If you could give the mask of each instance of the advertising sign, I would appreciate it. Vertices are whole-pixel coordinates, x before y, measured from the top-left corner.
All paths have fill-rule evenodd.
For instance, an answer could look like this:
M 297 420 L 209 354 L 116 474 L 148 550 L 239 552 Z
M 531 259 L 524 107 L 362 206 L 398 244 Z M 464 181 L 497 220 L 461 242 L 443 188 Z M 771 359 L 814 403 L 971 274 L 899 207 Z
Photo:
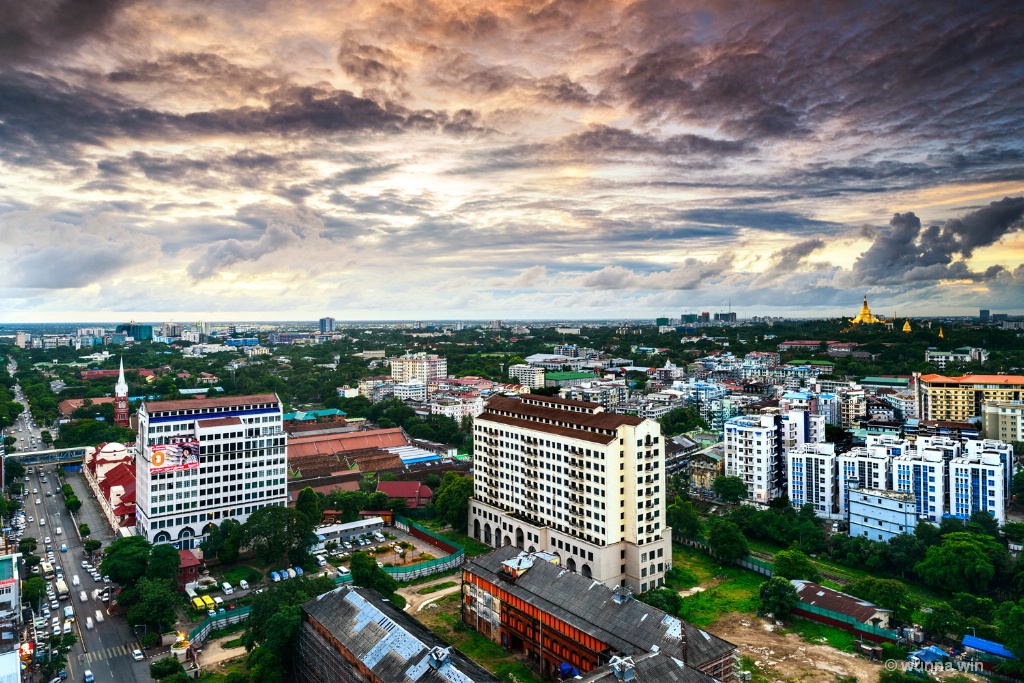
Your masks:
M 151 448 L 150 472 L 165 472 L 191 469 L 199 467 L 199 460 L 200 446 L 198 441 L 190 441 L 170 444 L 154 444 Z

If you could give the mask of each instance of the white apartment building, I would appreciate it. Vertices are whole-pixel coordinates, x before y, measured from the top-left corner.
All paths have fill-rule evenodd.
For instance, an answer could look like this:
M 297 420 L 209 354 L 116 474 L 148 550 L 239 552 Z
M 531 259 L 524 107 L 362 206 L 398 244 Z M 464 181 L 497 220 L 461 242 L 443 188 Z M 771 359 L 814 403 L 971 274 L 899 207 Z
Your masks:
M 1003 470 L 1003 477 L 1005 484 L 1003 494 L 1007 500 L 1011 499 L 1011 485 L 1014 472 L 1014 454 L 1012 444 L 996 439 L 968 439 L 964 445 L 964 455 L 979 456 L 993 455 L 997 457 Z
M 484 411 L 483 398 L 479 395 L 470 397 L 448 396 L 440 396 L 431 402 L 430 407 L 431 414 L 438 414 L 446 416 L 460 422 L 464 417 L 475 417 Z
M 724 433 L 725 455 L 725 475 L 741 477 L 747 487 L 747 498 L 755 502 L 766 503 L 784 492 L 785 473 L 778 416 L 770 415 L 736 417 L 725 422 Z
M 417 380 L 425 384 L 433 380 L 447 377 L 447 359 L 436 355 L 422 352 L 390 359 L 391 374 L 393 381 L 397 383 Z
M 847 515 L 850 490 L 861 488 L 883 490 L 892 490 L 892 458 L 914 450 L 911 442 L 887 435 L 868 435 L 865 447 L 857 447 L 837 457 L 837 497 L 840 516 Z
M 404 381 L 393 384 L 393 397 L 403 401 L 407 400 L 423 402 L 427 401 L 427 386 L 423 381 L 417 380 Z
M 563 398 L 598 403 L 608 407 L 615 406 L 628 400 L 629 392 L 626 382 L 622 380 L 614 380 L 605 379 L 601 380 L 587 381 L 577 385 L 561 388 L 559 395 Z
M 979 511 L 989 512 L 1001 524 L 1005 523 L 1006 485 L 1003 466 L 998 452 L 989 451 L 975 454 L 966 454 L 962 457 L 953 458 L 949 463 L 950 513 L 959 518 L 966 519 L 973 513 Z
M 911 451 L 893 458 L 893 489 L 899 492 L 913 494 L 919 518 L 925 518 L 934 523 L 939 523 L 946 510 L 947 503 L 946 490 L 945 463 L 941 450 L 929 449 L 922 451 Z
M 545 369 L 539 366 L 526 364 L 516 364 L 509 367 L 508 371 L 510 380 L 515 380 L 516 383 L 532 388 L 540 388 L 544 387 Z
M 855 488 L 850 491 L 849 502 L 849 536 L 861 536 L 874 541 L 888 542 L 897 535 L 904 533 L 913 533 L 918 523 L 916 497 L 912 494 L 880 489 L 864 488 Z
M 789 497 L 793 506 L 799 508 L 808 503 L 813 505 L 819 517 L 832 517 L 835 499 L 836 473 L 836 462 L 835 445 L 831 443 L 809 443 L 790 449 L 786 456 L 788 472 L 787 484 Z
M 231 518 L 243 523 L 254 510 L 270 505 L 286 506 L 287 502 L 286 436 L 282 429 L 282 406 L 276 394 L 142 403 L 138 413 L 139 428 L 136 463 L 136 509 L 138 534 L 155 543 L 170 543 L 182 550 L 197 547 L 206 533 L 224 519 Z
M 626 585 L 641 593 L 662 585 L 671 561 L 671 530 L 666 526 L 664 452 L 659 425 L 654 421 L 607 412 L 599 404 L 526 394 L 519 399 L 494 397 L 474 422 L 475 495 L 470 501 L 469 534 L 490 546 L 514 545 L 529 551 L 544 550 L 558 554 L 562 566 L 609 586 Z
M 958 364 L 956 363 L 964 364 L 972 362 L 985 363 L 989 357 L 989 352 L 983 348 L 969 347 L 962 347 L 952 351 L 940 351 L 934 348 L 928 348 L 925 353 L 925 358 L 926 362 L 934 364 L 941 370 L 945 370 L 947 365 Z

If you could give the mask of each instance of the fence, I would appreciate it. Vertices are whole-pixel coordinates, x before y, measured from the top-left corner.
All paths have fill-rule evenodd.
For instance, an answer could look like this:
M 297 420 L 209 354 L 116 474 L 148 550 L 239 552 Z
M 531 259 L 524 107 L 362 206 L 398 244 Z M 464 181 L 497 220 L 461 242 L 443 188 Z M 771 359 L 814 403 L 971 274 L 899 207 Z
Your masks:
M 189 639 L 193 646 L 198 646 L 203 643 L 212 631 L 225 628 L 229 625 L 233 625 L 247 619 L 252 610 L 252 607 L 242 607 L 207 617 L 201 624 L 191 631 Z
M 410 581 L 422 577 L 444 572 L 459 567 L 463 563 L 465 555 L 464 549 L 448 540 L 404 517 L 395 516 L 395 526 L 401 530 L 417 538 L 448 552 L 447 556 L 405 567 L 385 567 L 385 571 L 395 579 L 400 582 Z
M 859 622 L 854 617 L 803 602 L 799 602 L 794 609 L 794 613 L 805 612 L 808 616 L 815 615 L 834 622 L 838 625 L 854 632 L 862 634 L 870 640 L 876 640 L 883 639 L 896 642 L 900 637 L 895 631 Z
M 773 576 L 773 566 L 769 563 L 750 556 L 746 556 L 735 561 L 737 565 L 768 577 Z M 674 541 L 703 551 L 712 554 L 709 545 L 701 541 L 677 535 L 674 535 Z

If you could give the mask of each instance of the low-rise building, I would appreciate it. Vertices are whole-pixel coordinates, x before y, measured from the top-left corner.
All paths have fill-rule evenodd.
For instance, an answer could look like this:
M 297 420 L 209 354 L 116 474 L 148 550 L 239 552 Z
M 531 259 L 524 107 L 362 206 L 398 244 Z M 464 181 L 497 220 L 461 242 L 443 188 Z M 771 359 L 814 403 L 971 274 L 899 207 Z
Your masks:
M 346 585 L 312 599 L 302 605 L 302 622 L 299 633 L 296 656 L 298 682 L 303 683 L 329 683 L 367 681 L 371 683 L 400 683 L 415 681 L 425 683 L 500 683 L 498 679 L 410 616 L 370 589 Z
M 916 498 L 913 494 L 873 488 L 852 488 L 849 492 L 848 514 L 849 534 L 866 538 L 873 541 L 887 542 L 901 533 L 913 533 L 918 521 Z
M 984 363 L 989 359 L 989 352 L 983 348 L 969 347 L 964 347 L 958 348 L 953 351 L 941 351 L 933 347 L 929 347 L 925 353 L 925 361 L 936 366 L 941 370 L 945 370 L 948 365 L 961 364 L 965 364 L 973 362 Z
M 422 380 L 410 380 L 405 382 L 398 382 L 392 385 L 392 390 L 393 398 L 404 401 L 412 401 L 423 402 L 427 400 L 427 386 Z
M 888 629 L 890 625 L 891 610 L 880 607 L 870 602 L 809 581 L 795 579 L 790 581 L 796 589 L 799 602 L 793 610 L 793 614 L 816 622 L 834 625 L 877 642 L 884 639 L 870 632 L 872 628 Z
M 523 552 L 517 548 L 507 546 L 491 553 L 470 559 L 463 567 L 462 619 L 468 626 L 527 660 L 547 678 L 560 677 L 563 663 L 585 674 L 608 664 L 615 658 L 640 656 L 652 652 L 664 653 L 724 683 L 737 681 L 738 657 L 736 646 L 633 598 L 628 587 L 609 588 L 578 574 L 560 569 L 557 554 Z
M 23 556 L 19 553 L 0 555 L 0 620 L 21 623 L 21 603 L 19 565 L 19 560 Z
M 176 574 L 178 587 L 178 592 L 184 592 L 187 586 L 198 581 L 203 562 L 198 558 L 193 550 L 189 549 L 182 549 L 178 551 L 180 560 L 179 567 Z

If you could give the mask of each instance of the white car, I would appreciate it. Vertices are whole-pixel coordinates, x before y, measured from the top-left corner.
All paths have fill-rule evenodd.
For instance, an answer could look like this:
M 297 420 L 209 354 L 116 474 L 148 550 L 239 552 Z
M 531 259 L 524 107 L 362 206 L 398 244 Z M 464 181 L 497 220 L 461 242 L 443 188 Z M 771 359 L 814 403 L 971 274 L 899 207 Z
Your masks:
M 96 610 L 95 614 L 96 622 L 101 624 L 104 620 L 102 610 Z
M 32 492 L 33 492 L 34 495 L 37 495 L 39 492 L 37 488 L 33 488 Z
M 50 608 L 53 610 L 58 610 L 59 608 L 59 604 L 57 600 L 53 600 L 50 604 Z
M 50 536 L 46 536 L 44 539 L 44 544 L 45 544 L 49 545 L 52 541 L 51 537 Z
M 37 498 L 35 500 L 36 505 L 40 505 L 41 503 L 41 499 Z
M 87 569 L 91 566 L 90 565 L 88 561 L 84 560 L 82 560 L 81 565 L 82 568 Z
M 142 661 L 144 658 L 143 652 L 137 648 L 132 651 L 132 656 L 134 661 Z
M 34 518 L 35 517 L 29 516 L 28 518 L 28 522 L 31 523 L 35 521 Z
M 63 627 L 63 634 L 67 634 L 71 633 L 72 629 L 72 626 L 70 621 L 65 621 Z
M 46 520 L 45 518 L 41 518 L 39 521 L 39 525 L 41 526 L 45 526 L 46 524 Z

